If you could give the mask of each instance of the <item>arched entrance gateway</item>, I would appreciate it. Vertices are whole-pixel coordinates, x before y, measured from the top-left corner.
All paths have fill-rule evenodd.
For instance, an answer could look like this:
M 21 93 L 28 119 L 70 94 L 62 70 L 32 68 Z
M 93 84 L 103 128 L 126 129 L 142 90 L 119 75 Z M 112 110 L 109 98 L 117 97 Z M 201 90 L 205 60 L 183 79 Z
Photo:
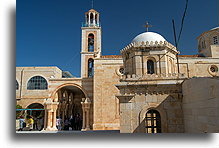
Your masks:
M 45 122 L 45 129 L 48 130 L 57 130 L 56 123 L 57 118 L 61 119 L 62 123 L 61 128 L 63 130 L 69 130 L 68 125 L 66 129 L 66 126 L 68 122 L 73 130 L 90 130 L 89 120 L 90 108 L 90 104 L 91 104 L 90 100 L 87 96 L 87 94 L 79 85 L 73 84 L 64 84 L 60 86 L 52 93 L 50 100 L 48 98 L 45 104 L 45 110 L 46 108 L 45 116 L 47 120 Z

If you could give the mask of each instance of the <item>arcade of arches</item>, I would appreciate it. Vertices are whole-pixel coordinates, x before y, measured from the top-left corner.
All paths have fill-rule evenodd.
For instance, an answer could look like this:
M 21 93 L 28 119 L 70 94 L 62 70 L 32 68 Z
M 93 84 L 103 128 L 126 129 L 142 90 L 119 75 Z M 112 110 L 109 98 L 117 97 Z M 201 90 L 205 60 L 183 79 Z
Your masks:
M 87 98 L 85 93 L 78 87 L 73 85 L 68 85 L 60 88 L 56 91 L 55 92 L 53 96 L 51 98 L 53 99 L 47 99 L 45 106 L 46 111 L 45 115 L 45 119 L 46 119 L 44 128 L 47 130 L 57 130 L 56 125 L 56 121 L 57 117 L 59 117 L 64 121 L 66 120 L 64 119 L 70 119 L 70 117 L 75 117 L 73 116 L 79 115 L 82 121 L 81 125 L 79 130 L 90 130 L 90 120 L 89 122 L 90 114 L 90 106 L 91 102 L 89 98 Z M 64 123 L 63 121 L 62 123 L 62 127 L 64 127 Z

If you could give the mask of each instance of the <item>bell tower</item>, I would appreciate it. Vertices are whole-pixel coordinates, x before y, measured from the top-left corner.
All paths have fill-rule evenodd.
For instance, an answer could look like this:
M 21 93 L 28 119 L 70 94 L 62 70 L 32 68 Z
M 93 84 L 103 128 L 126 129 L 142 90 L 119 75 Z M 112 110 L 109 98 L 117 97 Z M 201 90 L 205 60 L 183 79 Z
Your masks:
M 94 73 L 94 58 L 96 57 L 100 57 L 101 55 L 101 30 L 99 18 L 99 14 L 96 10 L 92 9 L 89 10 L 89 11 L 85 13 L 85 23 L 83 23 L 81 28 L 82 30 L 81 50 L 81 76 L 82 78 L 93 77 Z

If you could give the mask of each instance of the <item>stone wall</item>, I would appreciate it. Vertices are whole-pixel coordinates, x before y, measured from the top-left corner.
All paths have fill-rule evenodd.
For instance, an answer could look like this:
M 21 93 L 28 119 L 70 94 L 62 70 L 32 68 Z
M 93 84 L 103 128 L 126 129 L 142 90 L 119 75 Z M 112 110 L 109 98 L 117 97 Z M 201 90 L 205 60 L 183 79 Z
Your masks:
M 182 87 L 183 93 L 183 108 L 184 120 L 185 132 L 190 133 L 212 133 L 219 132 L 219 83 L 219 79 L 217 78 L 194 78 L 187 80 L 183 83 Z
M 210 67 L 213 65 L 219 67 L 219 58 L 200 57 L 194 57 L 190 58 L 186 57 L 180 57 L 179 60 L 180 73 L 184 73 L 186 76 L 190 78 L 195 77 L 210 77 L 212 76 L 210 71 Z M 219 72 L 218 71 L 214 74 L 217 76 L 219 76 Z
M 120 76 L 118 72 L 119 68 L 123 65 L 123 62 L 121 58 L 117 59 L 113 58 L 108 58 L 103 59 L 102 58 L 98 59 L 95 59 L 94 62 L 94 100 L 93 98 L 94 104 L 94 122 L 93 129 L 96 130 L 118 130 L 119 128 L 119 102 L 115 95 L 118 94 L 118 90 L 115 86 L 116 83 L 118 85 Z
M 18 104 L 19 104 L 24 108 L 33 103 L 39 103 L 43 104 L 43 103 L 49 96 L 49 91 L 51 84 L 49 80 L 51 78 L 60 78 L 62 77 L 62 73 L 60 69 L 57 67 L 16 67 L 16 79 L 19 85 L 18 91 L 17 89 L 16 92 L 16 99 Z M 27 84 L 30 79 L 35 76 L 41 76 L 47 80 L 48 85 L 48 89 L 44 90 L 27 90 Z
M 135 87 L 131 86 L 125 86 L 125 90 L 124 94 L 118 95 L 120 102 L 120 126 L 121 124 L 120 131 L 122 133 L 146 133 L 146 128 L 145 117 L 147 112 L 151 109 L 157 110 L 160 114 L 161 118 L 161 133 L 180 133 L 184 132 L 183 118 L 182 105 L 182 98 L 180 94 L 181 89 L 180 85 L 168 85 L 164 86 L 160 85 L 140 85 Z M 116 86 L 121 90 L 124 89 L 120 86 Z M 128 94 L 131 92 L 138 92 L 133 94 Z M 153 90 L 148 93 L 147 90 Z M 173 92 L 173 90 L 176 91 L 177 92 Z

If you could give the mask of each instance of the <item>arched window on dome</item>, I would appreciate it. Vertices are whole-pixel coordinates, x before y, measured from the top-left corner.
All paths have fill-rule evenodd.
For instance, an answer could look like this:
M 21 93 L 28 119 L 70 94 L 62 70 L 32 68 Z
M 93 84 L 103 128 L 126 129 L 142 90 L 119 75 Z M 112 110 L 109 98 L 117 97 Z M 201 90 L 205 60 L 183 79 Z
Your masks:
M 91 57 L 88 61 L 88 77 L 93 77 L 94 73 L 94 61 Z
M 20 89 L 19 88 L 19 85 L 16 79 L 16 90 Z
M 160 113 L 156 110 L 150 109 L 152 110 L 149 110 L 146 114 L 145 118 L 145 122 L 146 126 L 145 125 L 146 129 L 146 133 L 161 133 L 161 118 Z
M 94 50 L 94 36 L 91 32 L 88 36 L 88 52 L 93 52 Z
M 48 89 L 48 84 L 46 80 L 46 79 L 41 76 L 35 76 L 33 77 L 28 81 L 27 85 L 27 89 L 30 90 L 43 90 Z
M 154 62 L 153 60 L 148 60 L 147 63 L 147 74 L 154 74 L 155 73 L 155 69 Z
M 201 48 L 204 49 L 206 48 L 205 41 L 206 40 L 202 40 L 201 44 Z

